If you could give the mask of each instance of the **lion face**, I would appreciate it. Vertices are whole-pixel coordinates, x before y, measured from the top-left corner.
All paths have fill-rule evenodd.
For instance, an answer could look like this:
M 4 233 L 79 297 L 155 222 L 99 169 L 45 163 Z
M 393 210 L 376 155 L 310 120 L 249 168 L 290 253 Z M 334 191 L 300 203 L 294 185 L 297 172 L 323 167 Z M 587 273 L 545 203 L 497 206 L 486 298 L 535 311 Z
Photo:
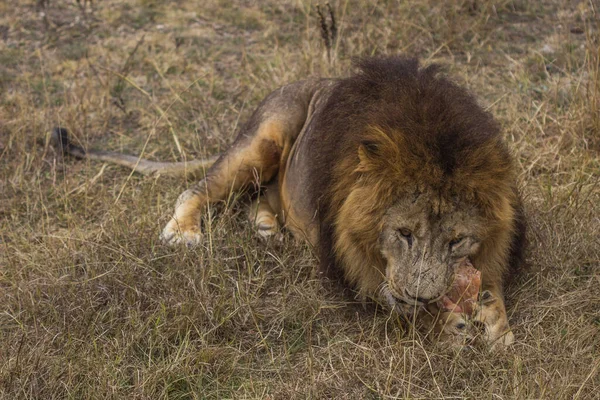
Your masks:
M 380 241 L 381 251 L 387 263 L 385 271 L 387 285 L 394 296 L 410 304 L 422 304 L 432 302 L 444 295 L 452 283 L 454 268 L 467 257 L 473 257 L 479 249 L 485 227 L 476 207 L 462 205 L 457 199 L 453 202 L 442 202 L 440 197 L 425 193 L 415 195 L 410 198 L 399 201 L 388 210 L 384 217 Z

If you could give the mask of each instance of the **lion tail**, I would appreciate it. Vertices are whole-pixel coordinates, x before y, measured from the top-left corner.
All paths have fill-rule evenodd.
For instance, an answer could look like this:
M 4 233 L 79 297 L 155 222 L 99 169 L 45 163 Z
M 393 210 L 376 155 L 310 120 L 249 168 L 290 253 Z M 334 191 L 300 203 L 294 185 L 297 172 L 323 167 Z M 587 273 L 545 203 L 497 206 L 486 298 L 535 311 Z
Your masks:
M 213 156 L 203 159 L 196 159 L 185 162 L 156 162 L 129 155 L 114 152 L 97 150 L 87 150 L 75 144 L 70 140 L 68 132 L 65 128 L 58 127 L 53 129 L 50 140 L 50 144 L 59 151 L 79 159 L 83 159 L 98 160 L 110 163 L 121 165 L 131 169 L 136 172 L 146 175 L 177 176 L 193 176 L 204 175 L 204 172 L 218 160 L 218 155 Z

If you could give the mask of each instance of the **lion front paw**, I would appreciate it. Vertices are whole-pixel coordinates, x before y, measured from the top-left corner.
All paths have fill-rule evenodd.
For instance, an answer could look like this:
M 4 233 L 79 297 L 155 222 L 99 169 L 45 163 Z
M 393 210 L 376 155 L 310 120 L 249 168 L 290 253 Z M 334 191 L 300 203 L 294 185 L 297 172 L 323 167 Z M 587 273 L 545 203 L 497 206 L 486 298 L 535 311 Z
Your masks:
M 515 338 L 509 326 L 507 321 L 499 321 L 496 323 L 491 323 L 483 318 L 475 317 L 474 322 L 479 327 L 483 341 L 494 350 L 498 350 L 513 344 L 515 340 Z
M 164 244 L 171 245 L 175 245 L 184 244 L 189 247 L 195 246 L 201 243 L 203 236 L 199 224 L 183 224 L 179 221 L 173 218 L 169 222 L 165 227 L 160 235 L 160 239 Z
M 484 291 L 480 297 L 480 304 L 473 319 L 474 323 L 479 326 L 483 340 L 494 349 L 499 349 L 511 345 L 515 340 L 514 335 L 509 326 L 504 304 L 502 300 L 488 291 Z

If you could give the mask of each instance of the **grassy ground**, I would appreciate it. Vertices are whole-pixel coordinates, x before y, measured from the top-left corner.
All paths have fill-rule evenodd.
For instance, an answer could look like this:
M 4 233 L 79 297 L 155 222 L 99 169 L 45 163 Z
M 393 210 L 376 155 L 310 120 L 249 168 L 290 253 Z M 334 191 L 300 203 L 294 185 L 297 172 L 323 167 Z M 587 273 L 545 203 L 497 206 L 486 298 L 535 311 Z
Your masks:
M 372 398 L 593 399 L 600 393 L 600 10 L 594 1 L 524 0 L 381 1 L 333 0 L 340 31 L 330 62 L 325 55 L 314 8 L 308 0 L 98 1 L 84 7 L 84 1 L 50 0 L 46 8 L 34 1 L 0 1 L 0 397 L 4 399 L 163 398 Z M 500 120 L 517 159 L 530 221 L 529 268 L 509 290 L 509 315 L 518 343 L 498 355 L 479 348 L 458 352 L 428 343 L 372 304 L 360 305 L 314 278 L 315 260 L 309 249 L 288 240 L 263 243 L 245 222 L 243 207 L 231 200 L 211 222 L 206 245 L 194 250 L 165 248 L 158 242 L 158 232 L 171 213 L 175 198 L 191 182 L 138 177 L 118 167 L 62 159 L 47 146 L 47 132 L 57 124 L 68 127 L 81 145 L 140 154 L 156 159 L 181 160 L 219 152 L 232 141 L 237 126 L 269 91 L 285 83 L 309 76 L 343 76 L 351 73 L 351 56 L 400 53 L 419 55 L 426 62 L 442 62 L 455 79 L 473 90 Z

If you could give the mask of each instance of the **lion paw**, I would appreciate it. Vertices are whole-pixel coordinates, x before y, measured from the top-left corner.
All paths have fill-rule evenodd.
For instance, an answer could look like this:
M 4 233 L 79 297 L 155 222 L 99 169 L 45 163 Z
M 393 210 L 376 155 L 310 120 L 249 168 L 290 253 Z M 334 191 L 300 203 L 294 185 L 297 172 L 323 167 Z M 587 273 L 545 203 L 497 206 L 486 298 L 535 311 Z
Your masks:
M 270 206 L 265 196 L 263 196 L 251 203 L 248 216 L 249 220 L 257 229 L 258 234 L 262 239 L 267 239 L 275 235 L 279 232 L 279 224 L 276 215 Z
M 279 230 L 277 224 L 263 223 L 259 223 L 257 224 L 258 232 L 259 236 L 266 239 L 273 236 L 277 234 Z
M 510 345 L 515 342 L 514 335 L 510 328 L 504 308 L 503 302 L 495 296 L 487 291 L 483 291 L 480 300 L 480 306 L 477 310 L 472 322 L 478 326 L 483 340 L 494 349 L 499 349 Z
M 477 324 L 480 330 L 483 341 L 490 346 L 491 350 L 498 350 L 504 348 L 513 344 L 515 340 L 514 335 L 510 329 L 509 325 L 506 323 L 489 324 L 484 322 L 482 323 L 477 320 L 473 322 Z
M 173 218 L 165 227 L 160 235 L 160 239 L 164 244 L 171 245 L 175 245 L 184 244 L 189 247 L 195 246 L 201 243 L 203 235 L 199 226 L 195 225 L 185 227 L 180 224 Z

